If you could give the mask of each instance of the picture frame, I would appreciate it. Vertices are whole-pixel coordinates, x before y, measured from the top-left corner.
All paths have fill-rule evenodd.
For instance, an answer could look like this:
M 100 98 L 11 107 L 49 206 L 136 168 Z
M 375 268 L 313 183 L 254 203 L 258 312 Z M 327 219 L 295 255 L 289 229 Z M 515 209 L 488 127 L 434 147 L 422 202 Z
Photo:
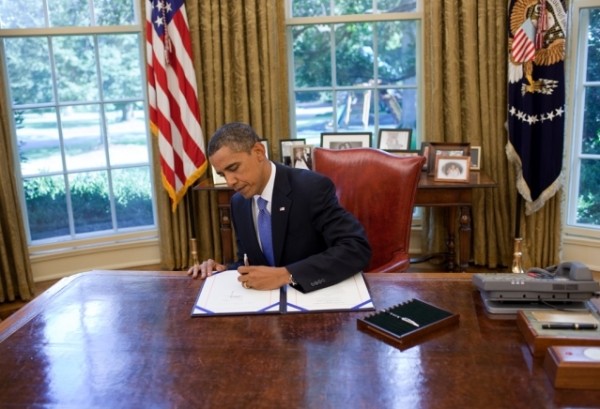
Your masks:
M 471 146 L 470 149 L 471 162 L 471 166 L 470 169 L 473 170 L 480 170 L 481 162 L 481 146 Z
M 378 148 L 385 150 L 409 150 L 410 148 L 412 132 L 412 129 L 379 129 L 378 142 Z
M 297 139 L 283 139 L 279 141 L 280 147 L 280 161 L 287 166 L 291 166 L 292 162 L 292 147 L 296 145 L 306 145 L 306 139 L 302 138 Z
M 227 183 L 225 177 L 222 176 L 218 174 L 217 173 L 214 167 L 211 164 L 212 178 L 214 187 L 215 186 L 219 186 L 226 185 Z
M 312 153 L 313 145 L 293 145 L 292 148 L 291 167 L 303 169 L 308 169 L 312 170 Z
M 420 155 L 424 157 L 425 158 L 425 162 L 422 169 L 424 171 L 428 171 L 429 167 L 429 159 L 430 143 L 428 142 L 422 142 L 421 144 Z
M 389 150 L 383 150 L 389 153 L 391 153 L 397 156 L 404 157 L 420 156 L 422 151 L 418 150 L 391 150 L 387 149 Z
M 466 142 L 462 143 L 429 142 L 428 165 L 428 175 L 434 175 L 436 171 L 435 167 L 436 161 L 436 156 L 470 156 L 470 143 Z
M 371 145 L 372 132 L 358 132 L 336 133 L 323 132 L 321 135 L 321 147 L 332 149 L 342 149 L 366 147 L 370 147 Z
M 439 155 L 436 156 L 434 180 L 436 181 L 449 182 L 469 182 L 470 160 L 470 156 L 451 156 Z

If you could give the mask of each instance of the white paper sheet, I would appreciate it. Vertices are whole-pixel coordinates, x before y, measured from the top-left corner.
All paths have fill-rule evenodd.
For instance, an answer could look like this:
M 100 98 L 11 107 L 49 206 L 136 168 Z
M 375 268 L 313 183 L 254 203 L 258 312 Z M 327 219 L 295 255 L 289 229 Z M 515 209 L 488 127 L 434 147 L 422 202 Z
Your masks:
M 374 307 L 362 273 L 358 273 L 338 284 L 305 294 L 291 287 L 288 287 L 287 294 L 287 312 L 319 311 L 336 310 L 355 310 L 373 309 Z
M 227 270 L 213 275 L 207 278 L 201 291 L 193 310 L 192 315 L 200 315 L 223 314 L 279 312 L 280 293 L 279 289 L 268 291 L 260 291 L 244 288 L 237 279 L 240 274 L 235 270 Z
M 201 290 L 192 312 L 192 316 L 205 316 L 227 314 L 250 314 L 321 311 L 372 310 L 374 307 L 362 273 L 358 273 L 344 281 L 335 285 L 305 294 L 289 286 L 282 289 L 263 291 L 243 288 L 237 279 L 240 274 L 235 270 L 222 271 L 207 278 L 205 283 Z M 281 292 L 286 291 L 287 304 L 280 308 Z

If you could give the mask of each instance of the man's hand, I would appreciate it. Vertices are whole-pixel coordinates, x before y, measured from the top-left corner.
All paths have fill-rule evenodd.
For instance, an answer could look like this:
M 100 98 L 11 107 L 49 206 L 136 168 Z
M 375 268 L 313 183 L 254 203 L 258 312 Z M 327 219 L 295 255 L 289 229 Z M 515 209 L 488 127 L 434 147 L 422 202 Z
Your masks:
M 238 279 L 245 288 L 250 288 L 258 290 L 271 290 L 279 288 L 289 283 L 290 281 L 290 272 L 284 267 L 254 266 L 241 266 L 237 269 L 240 274 Z
M 200 264 L 196 263 L 188 270 L 188 275 L 195 279 L 198 278 L 204 279 L 212 274 L 213 271 L 222 271 L 226 269 L 226 265 L 219 264 L 215 261 L 211 259 L 207 259 L 209 260 L 204 261 Z

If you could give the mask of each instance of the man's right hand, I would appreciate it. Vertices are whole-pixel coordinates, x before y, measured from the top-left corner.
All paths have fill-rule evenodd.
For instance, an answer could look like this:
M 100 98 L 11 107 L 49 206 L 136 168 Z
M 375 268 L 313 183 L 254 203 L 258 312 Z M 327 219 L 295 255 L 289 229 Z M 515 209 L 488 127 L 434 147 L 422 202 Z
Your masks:
M 199 278 L 204 279 L 212 274 L 213 271 L 224 271 L 226 268 L 226 266 L 218 263 L 211 259 L 209 259 L 199 264 L 197 263 L 192 266 L 188 271 L 188 275 L 189 275 L 194 279 Z

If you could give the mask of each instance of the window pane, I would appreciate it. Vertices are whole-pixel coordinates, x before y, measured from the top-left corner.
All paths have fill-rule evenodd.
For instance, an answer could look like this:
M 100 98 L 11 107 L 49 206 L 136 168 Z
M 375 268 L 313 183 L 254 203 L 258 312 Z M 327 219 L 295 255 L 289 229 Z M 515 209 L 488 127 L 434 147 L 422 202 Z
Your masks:
M 587 66 L 587 81 L 600 81 L 600 8 L 589 9 L 589 24 L 588 36 L 587 59 L 588 57 Z M 587 9 L 583 12 L 588 11 Z
M 600 226 L 600 191 L 597 189 L 600 184 L 600 160 L 594 160 L 590 159 L 581 161 L 581 167 L 577 213 L 577 223 Z
M 8 29 L 19 28 L 36 28 L 45 27 L 44 8 L 43 0 L 20 0 L 17 2 L 8 0 L 0 1 L 0 28 Z
M 377 0 L 377 8 L 379 12 L 386 13 L 409 12 L 416 12 L 417 0 Z
M 77 234 L 102 231 L 112 229 L 108 183 L 108 179 L 106 171 L 99 171 L 97 172 L 92 172 L 70 175 L 69 180 L 75 232 Z
M 330 15 L 330 8 L 331 0 L 292 0 L 292 17 L 297 17 L 325 16 Z
M 373 89 L 366 89 L 368 90 L 344 91 L 336 93 L 337 97 L 337 130 L 354 131 L 366 130 L 373 125 L 375 102 L 374 104 Z
M 399 21 L 395 22 L 383 22 L 377 24 L 377 33 L 378 79 L 381 84 L 394 84 L 398 85 L 407 82 L 415 85 L 416 75 L 416 36 L 417 30 L 415 21 Z
M 104 148 L 104 142 L 101 131 L 99 109 L 97 105 L 89 106 L 71 106 L 60 109 L 64 144 L 66 165 L 68 171 L 105 167 L 106 165 L 106 154 Z
M 112 0 L 94 0 L 94 9 L 96 25 L 126 25 L 135 23 L 133 0 L 122 0 L 118 1 Z
M 90 16 L 89 4 L 88 0 L 47 0 L 49 12 L 50 26 L 58 27 L 69 26 L 87 26 L 91 25 Z
M 95 48 L 93 36 L 66 36 L 53 38 L 53 50 L 56 64 L 59 102 L 72 102 L 97 101 L 99 96 L 98 93 L 98 79 L 96 69 Z
M 118 228 L 149 226 L 153 225 L 152 190 L 151 188 L 150 169 L 147 165 L 143 167 L 113 170 L 113 179 L 117 224 Z
M 14 111 L 18 149 L 21 168 L 21 172 L 23 176 L 34 176 L 49 173 L 63 172 L 63 166 L 61 156 L 57 117 L 55 108 L 47 108 L 45 109 L 34 109 Z
M 100 70 L 102 77 L 102 90 L 104 99 L 129 99 L 134 98 L 139 99 L 143 99 L 142 85 L 140 79 L 142 75 L 139 60 L 139 38 L 137 34 L 131 35 L 107 35 L 98 37 L 98 41 L 100 65 Z
M 51 70 L 48 45 L 48 40 L 44 37 L 36 38 L 10 38 L 4 39 L 4 42 L 7 59 L 7 71 L 12 101 L 14 105 L 45 103 L 53 101 Z
M 369 85 L 374 79 L 373 29 L 372 23 L 350 23 L 350 24 L 335 25 L 336 49 L 336 83 L 340 86 Z
M 582 138 L 582 153 L 589 154 L 600 154 L 600 87 L 586 87 L 585 91 L 583 127 Z
M 380 104 L 381 110 L 379 114 L 379 125 L 383 127 L 408 128 L 415 129 L 417 122 L 417 90 L 413 88 L 408 89 L 385 89 L 380 91 Z M 417 139 L 413 136 L 413 143 Z
M 24 179 L 24 189 L 31 239 L 36 240 L 68 235 L 69 231 L 68 216 L 64 181 L 62 176 L 54 176 Z
M 307 144 L 320 145 L 320 132 L 332 131 L 334 122 L 333 113 L 332 92 L 295 92 L 296 102 L 296 137 L 306 139 Z
M 133 164 L 145 164 L 149 162 L 149 156 L 145 114 L 142 103 L 135 103 L 129 102 L 127 103 L 107 104 L 106 109 L 107 131 L 110 161 L 113 166 Z
M 292 33 L 294 40 L 293 46 L 295 74 L 295 83 L 296 87 L 306 87 L 331 86 L 331 51 L 330 32 L 331 26 L 327 25 L 318 25 L 316 26 L 297 26 L 292 28 Z
M 373 9 L 372 6 L 372 0 L 335 0 L 335 8 L 334 15 L 342 15 L 365 14 L 371 14 Z

